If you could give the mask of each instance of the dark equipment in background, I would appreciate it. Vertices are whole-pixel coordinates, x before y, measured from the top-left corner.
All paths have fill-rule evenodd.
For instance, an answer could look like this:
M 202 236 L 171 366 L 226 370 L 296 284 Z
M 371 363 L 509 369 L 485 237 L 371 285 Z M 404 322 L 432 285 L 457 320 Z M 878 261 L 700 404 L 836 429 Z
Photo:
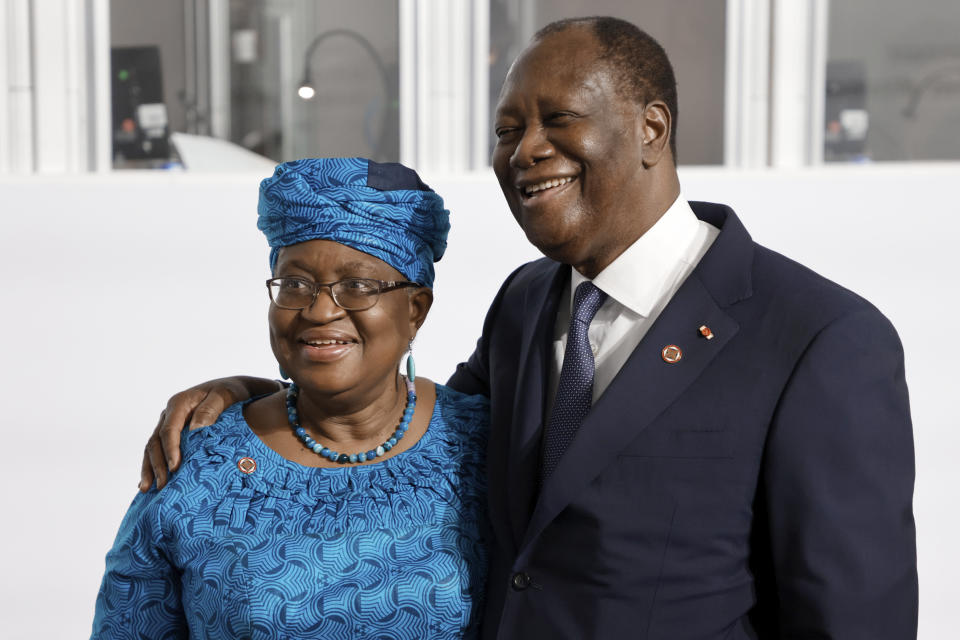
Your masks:
M 115 164 L 128 160 L 166 160 L 170 158 L 169 127 L 166 106 L 164 101 L 159 47 L 154 46 L 138 47 L 115 47 L 111 50 L 113 155 Z
M 867 85 L 865 64 L 861 61 L 851 60 L 828 61 L 826 73 L 824 156 L 825 161 L 859 161 L 868 160 L 867 137 L 869 129 L 869 114 L 866 107 L 866 95 Z

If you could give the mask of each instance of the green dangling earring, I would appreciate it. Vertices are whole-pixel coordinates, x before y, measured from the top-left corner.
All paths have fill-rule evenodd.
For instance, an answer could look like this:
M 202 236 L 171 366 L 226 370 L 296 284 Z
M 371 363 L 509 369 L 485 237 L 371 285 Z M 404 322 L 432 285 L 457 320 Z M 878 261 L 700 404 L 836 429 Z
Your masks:
M 282 379 L 285 380 L 289 380 L 289 376 L 288 375 L 282 367 L 281 365 L 279 368 L 279 373 Z
M 412 339 L 408 346 L 408 353 L 406 363 L 407 376 L 407 380 L 411 383 L 415 381 L 415 362 L 412 353 Z

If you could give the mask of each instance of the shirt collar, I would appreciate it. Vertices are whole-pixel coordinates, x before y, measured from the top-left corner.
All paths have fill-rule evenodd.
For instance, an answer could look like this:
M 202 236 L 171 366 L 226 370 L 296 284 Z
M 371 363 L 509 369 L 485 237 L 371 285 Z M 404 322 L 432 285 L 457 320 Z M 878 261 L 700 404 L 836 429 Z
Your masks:
M 650 314 L 660 298 L 663 288 L 680 262 L 687 262 L 686 253 L 698 232 L 700 222 L 681 193 L 674 202 L 654 225 L 593 279 L 594 284 L 612 298 L 632 311 L 646 317 Z M 588 279 L 571 267 L 571 292 Z

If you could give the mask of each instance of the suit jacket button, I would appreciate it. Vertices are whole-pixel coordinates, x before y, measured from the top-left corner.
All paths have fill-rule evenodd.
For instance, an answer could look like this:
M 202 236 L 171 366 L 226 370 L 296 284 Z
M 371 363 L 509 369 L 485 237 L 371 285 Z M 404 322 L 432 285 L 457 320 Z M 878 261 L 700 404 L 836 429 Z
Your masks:
M 512 577 L 511 584 L 513 589 L 517 591 L 522 591 L 526 589 L 530 586 L 531 580 L 530 576 L 526 573 L 522 572 L 517 572 Z

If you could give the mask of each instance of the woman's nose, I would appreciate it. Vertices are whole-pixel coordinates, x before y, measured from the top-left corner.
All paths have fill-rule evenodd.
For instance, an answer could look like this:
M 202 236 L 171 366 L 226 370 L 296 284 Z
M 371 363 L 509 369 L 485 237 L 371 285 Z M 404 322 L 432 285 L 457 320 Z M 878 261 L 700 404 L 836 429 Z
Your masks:
M 302 315 L 306 318 L 315 322 L 322 323 L 326 323 L 341 317 L 347 312 L 338 306 L 333 299 L 330 287 L 321 287 L 315 296 L 311 305 L 301 310 Z

